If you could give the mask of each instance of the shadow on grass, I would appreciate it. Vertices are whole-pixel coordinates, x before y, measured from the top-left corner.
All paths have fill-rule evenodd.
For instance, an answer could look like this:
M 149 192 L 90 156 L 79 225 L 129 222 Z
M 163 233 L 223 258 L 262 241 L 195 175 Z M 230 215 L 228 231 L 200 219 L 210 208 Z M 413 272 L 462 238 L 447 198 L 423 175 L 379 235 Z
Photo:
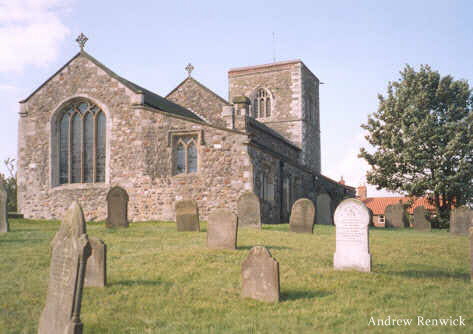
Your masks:
M 391 271 L 384 272 L 387 274 L 406 277 L 411 278 L 442 278 L 457 279 L 466 281 L 470 281 L 470 274 L 466 273 L 454 272 L 448 272 L 440 270 L 424 270 L 420 271 L 416 270 L 408 270 L 404 271 L 397 272 Z
M 156 279 L 158 280 L 125 280 L 113 282 L 108 285 L 113 286 L 124 286 L 128 287 L 137 286 L 151 286 L 168 285 L 171 283 L 167 282 L 166 282 L 160 279 Z
M 303 290 L 286 290 L 288 291 L 283 291 L 280 296 L 281 301 L 287 301 L 303 299 L 320 298 L 321 298 L 334 294 L 333 292 L 330 292 L 322 290 L 311 291 Z
M 272 249 L 279 250 L 292 249 L 291 247 L 281 246 L 261 245 L 271 250 Z M 237 246 L 237 250 L 249 250 L 258 245 L 253 245 L 251 246 Z

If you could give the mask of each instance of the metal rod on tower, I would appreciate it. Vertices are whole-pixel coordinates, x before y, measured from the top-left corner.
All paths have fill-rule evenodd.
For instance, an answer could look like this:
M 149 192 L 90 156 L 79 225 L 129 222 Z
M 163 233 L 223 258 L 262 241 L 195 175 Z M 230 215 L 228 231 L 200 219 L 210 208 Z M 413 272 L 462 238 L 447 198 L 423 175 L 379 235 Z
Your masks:
M 276 62 L 276 53 L 275 38 L 275 32 L 272 32 L 273 42 L 273 62 Z

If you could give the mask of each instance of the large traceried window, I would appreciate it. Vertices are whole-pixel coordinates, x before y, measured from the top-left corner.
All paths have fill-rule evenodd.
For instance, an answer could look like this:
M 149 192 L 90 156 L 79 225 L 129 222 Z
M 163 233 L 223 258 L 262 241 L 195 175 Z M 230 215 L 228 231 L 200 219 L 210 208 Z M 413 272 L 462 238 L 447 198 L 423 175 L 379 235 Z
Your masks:
M 271 100 L 270 95 L 267 90 L 263 88 L 259 88 L 256 92 L 254 96 L 253 103 L 253 114 L 255 118 L 263 118 L 270 117 L 271 115 Z
M 93 103 L 83 100 L 78 100 L 69 104 L 60 111 L 57 125 L 58 129 L 58 133 L 59 173 L 59 184 L 105 182 L 105 176 L 106 131 L 106 118 L 104 113 Z
M 180 135 L 174 137 L 173 158 L 173 163 L 174 175 L 183 174 L 193 173 L 197 172 L 198 168 L 198 158 L 197 139 L 197 135 Z

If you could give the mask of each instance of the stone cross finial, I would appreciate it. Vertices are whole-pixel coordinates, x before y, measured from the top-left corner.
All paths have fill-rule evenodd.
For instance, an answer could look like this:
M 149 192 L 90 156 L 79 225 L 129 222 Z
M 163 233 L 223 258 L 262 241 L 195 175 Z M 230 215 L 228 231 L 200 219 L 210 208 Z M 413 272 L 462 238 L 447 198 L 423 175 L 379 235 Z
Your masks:
M 194 66 L 190 63 L 185 67 L 185 69 L 188 73 L 189 78 L 191 76 L 191 72 L 194 70 Z
M 76 38 L 76 42 L 79 44 L 81 51 L 83 50 L 85 45 L 88 40 L 88 38 L 82 33 Z

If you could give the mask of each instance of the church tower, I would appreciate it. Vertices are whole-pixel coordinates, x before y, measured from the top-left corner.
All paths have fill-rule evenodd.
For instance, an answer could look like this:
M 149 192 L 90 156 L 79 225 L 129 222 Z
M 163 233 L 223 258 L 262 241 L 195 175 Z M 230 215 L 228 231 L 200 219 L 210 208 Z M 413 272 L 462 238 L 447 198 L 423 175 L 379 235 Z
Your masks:
M 292 60 L 248 67 L 235 68 L 230 70 L 228 74 L 229 80 L 229 102 L 236 96 L 247 96 L 250 101 L 250 116 L 256 119 L 277 132 L 291 142 L 301 148 L 300 163 L 315 172 L 321 173 L 320 140 L 319 95 L 319 80 L 304 64 L 301 60 Z

